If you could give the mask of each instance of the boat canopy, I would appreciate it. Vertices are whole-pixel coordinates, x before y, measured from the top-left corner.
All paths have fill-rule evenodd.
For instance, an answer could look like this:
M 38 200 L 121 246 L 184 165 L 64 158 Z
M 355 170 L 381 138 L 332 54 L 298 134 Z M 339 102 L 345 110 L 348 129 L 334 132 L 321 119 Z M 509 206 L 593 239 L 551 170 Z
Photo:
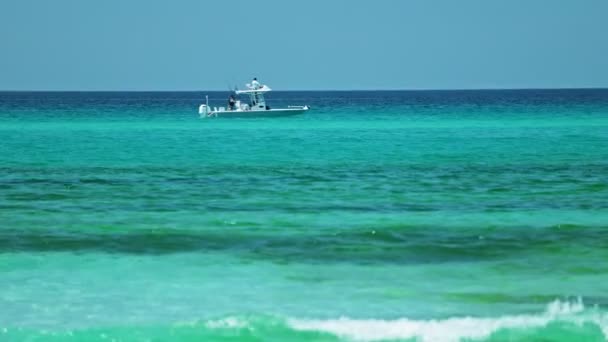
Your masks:
M 245 94 L 264 93 L 273 90 L 265 85 L 257 89 L 240 90 L 236 90 L 235 93 L 238 94 Z

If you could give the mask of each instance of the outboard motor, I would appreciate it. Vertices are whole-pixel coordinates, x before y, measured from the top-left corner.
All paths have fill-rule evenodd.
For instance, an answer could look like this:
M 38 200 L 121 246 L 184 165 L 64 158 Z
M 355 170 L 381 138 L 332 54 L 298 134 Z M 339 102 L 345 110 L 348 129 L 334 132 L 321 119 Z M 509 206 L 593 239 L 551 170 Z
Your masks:
M 206 94 L 205 99 L 206 99 L 205 104 L 201 104 L 199 107 L 199 113 L 200 117 L 207 117 L 210 111 L 209 102 L 208 96 Z
M 199 107 L 199 115 L 202 117 L 206 117 L 208 115 L 209 111 L 209 107 L 205 104 L 201 104 Z

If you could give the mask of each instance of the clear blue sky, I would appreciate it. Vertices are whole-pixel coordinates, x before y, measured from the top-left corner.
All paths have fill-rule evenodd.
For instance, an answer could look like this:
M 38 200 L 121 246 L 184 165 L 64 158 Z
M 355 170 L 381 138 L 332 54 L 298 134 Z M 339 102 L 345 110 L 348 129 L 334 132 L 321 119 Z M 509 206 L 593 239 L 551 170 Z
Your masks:
M 608 87 L 608 0 L 259 0 L 255 1 L 227 0 L 0 0 L 0 90 L 226 90 L 229 85 L 241 85 L 254 76 L 278 90 L 317 89 L 435 89 Z

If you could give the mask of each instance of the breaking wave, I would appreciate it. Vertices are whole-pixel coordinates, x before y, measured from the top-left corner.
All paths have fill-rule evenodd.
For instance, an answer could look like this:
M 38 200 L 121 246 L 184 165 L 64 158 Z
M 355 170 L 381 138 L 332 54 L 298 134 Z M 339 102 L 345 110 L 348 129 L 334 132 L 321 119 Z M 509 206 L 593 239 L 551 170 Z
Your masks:
M 582 299 L 572 302 L 564 302 L 557 300 L 549 304 L 544 312 L 539 314 L 517 315 L 489 318 L 467 317 L 448 318 L 443 320 L 412 320 L 405 318 L 393 320 L 379 320 L 373 319 L 361 320 L 346 318 L 342 318 L 330 320 L 315 320 L 289 319 L 288 324 L 294 329 L 300 331 L 313 331 L 326 332 L 342 338 L 360 341 L 371 341 L 413 339 L 420 341 L 446 342 L 466 340 L 485 340 L 502 331 L 510 340 L 519 336 L 523 339 L 531 334 L 537 333 L 544 334 L 538 330 L 550 327 L 559 331 L 563 338 L 568 330 L 575 336 L 583 334 L 593 340 L 594 335 L 601 340 L 608 339 L 608 314 L 602 312 L 597 308 L 586 310 Z M 549 341 L 551 336 L 545 336 Z M 549 334 L 550 330 L 543 333 Z
M 263 315 L 241 315 L 222 317 L 216 319 L 147 326 L 94 327 L 72 330 L 39 330 L 24 328 L 0 327 L 0 340 L 114 340 L 119 341 L 138 340 L 249 341 L 414 341 L 429 342 L 490 341 L 608 341 L 608 313 L 597 307 L 585 308 L 581 299 L 573 301 L 555 301 L 549 304 L 544 312 L 536 314 L 508 315 L 492 318 L 470 317 L 456 317 L 434 320 L 417 320 L 402 318 L 393 320 L 340 318 L 323 320 L 319 319 L 285 318 Z

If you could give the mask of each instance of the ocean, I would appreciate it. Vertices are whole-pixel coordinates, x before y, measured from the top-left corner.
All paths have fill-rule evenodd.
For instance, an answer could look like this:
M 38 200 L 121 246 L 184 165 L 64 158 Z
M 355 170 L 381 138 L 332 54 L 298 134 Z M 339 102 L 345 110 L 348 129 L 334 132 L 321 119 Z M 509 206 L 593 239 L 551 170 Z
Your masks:
M 225 106 L 228 92 L 0 92 L 0 341 L 166 341 L 606 341 L 608 337 L 608 90 L 363 91 L 274 92 L 267 98 L 270 106 L 311 105 L 312 111 L 293 117 L 246 119 L 200 119 L 197 110 L 207 93 L 212 105 Z

